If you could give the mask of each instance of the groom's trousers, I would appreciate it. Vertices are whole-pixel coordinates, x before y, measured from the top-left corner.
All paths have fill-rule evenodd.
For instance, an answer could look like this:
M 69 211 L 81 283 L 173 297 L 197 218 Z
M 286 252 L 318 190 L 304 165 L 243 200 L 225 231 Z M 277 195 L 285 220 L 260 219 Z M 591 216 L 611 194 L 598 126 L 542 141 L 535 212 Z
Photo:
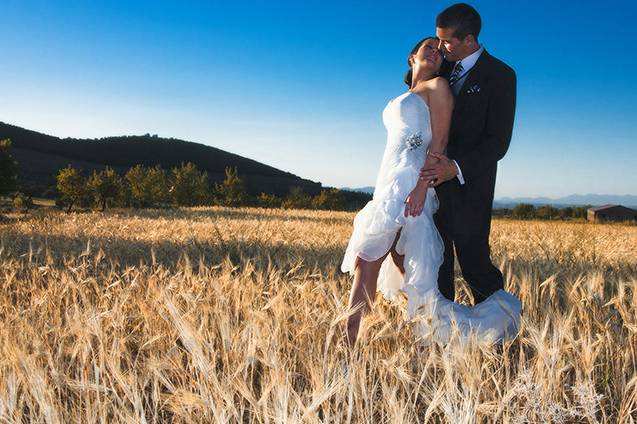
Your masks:
M 444 260 L 439 270 L 438 283 L 441 293 L 448 299 L 453 301 L 455 296 L 454 271 L 454 262 L 457 255 L 462 275 L 472 292 L 476 304 L 481 302 L 494 292 L 504 287 L 502 272 L 492 264 L 490 257 L 489 238 L 488 233 L 464 235 L 460 234 L 453 235 L 447 225 L 443 216 L 436 214 L 434 218 L 444 243 Z

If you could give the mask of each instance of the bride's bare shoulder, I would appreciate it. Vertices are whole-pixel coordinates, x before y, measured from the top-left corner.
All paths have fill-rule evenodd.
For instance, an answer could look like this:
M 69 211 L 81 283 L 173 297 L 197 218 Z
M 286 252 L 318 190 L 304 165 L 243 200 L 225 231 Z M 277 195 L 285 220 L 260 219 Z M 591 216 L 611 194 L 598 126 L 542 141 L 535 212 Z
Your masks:
M 438 99 L 442 101 L 453 101 L 453 96 L 447 80 L 444 78 L 439 76 L 429 80 L 427 85 L 428 97 L 431 99 Z
M 451 92 L 448 81 L 445 78 L 438 76 L 434 78 L 433 78 L 428 81 L 428 85 L 431 90 L 434 91 L 445 93 L 451 93 Z

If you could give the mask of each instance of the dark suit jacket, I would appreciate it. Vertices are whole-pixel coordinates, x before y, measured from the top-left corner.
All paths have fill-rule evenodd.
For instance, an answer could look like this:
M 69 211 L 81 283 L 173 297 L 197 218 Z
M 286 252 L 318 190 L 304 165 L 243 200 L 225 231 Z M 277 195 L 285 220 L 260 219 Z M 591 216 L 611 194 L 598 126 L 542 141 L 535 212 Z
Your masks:
M 466 183 L 462 186 L 456 178 L 442 184 L 437 188 L 440 205 L 438 221 L 451 236 L 460 235 L 489 234 L 497 167 L 497 161 L 503 157 L 507 151 L 510 143 L 513 128 L 516 100 L 516 75 L 512 68 L 489 54 L 484 50 L 467 76 L 455 101 L 447 149 L 448 157 L 457 161 Z M 442 76 L 448 77 L 452 67 L 448 62 L 441 71 Z

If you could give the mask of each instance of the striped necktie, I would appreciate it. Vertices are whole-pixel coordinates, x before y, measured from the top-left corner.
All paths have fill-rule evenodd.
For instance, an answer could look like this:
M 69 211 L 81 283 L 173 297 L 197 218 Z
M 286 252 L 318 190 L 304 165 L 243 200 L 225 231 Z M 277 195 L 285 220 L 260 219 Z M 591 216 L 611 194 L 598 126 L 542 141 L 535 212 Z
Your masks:
M 452 86 L 457 82 L 459 77 L 461 76 L 464 69 L 462 65 L 461 61 L 458 61 L 455 66 L 453 71 L 449 79 L 449 85 Z

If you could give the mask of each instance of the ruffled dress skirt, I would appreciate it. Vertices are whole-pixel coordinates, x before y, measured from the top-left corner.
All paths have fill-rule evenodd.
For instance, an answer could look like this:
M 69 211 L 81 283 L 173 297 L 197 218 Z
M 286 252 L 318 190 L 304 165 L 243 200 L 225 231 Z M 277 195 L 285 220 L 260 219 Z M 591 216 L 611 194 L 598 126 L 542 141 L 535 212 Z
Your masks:
M 377 185 L 373 198 L 355 215 L 352 235 L 348 243 L 340 269 L 353 275 L 357 256 L 366 261 L 375 261 L 387 253 L 391 247 L 398 231 L 402 228 L 396 247 L 397 254 L 404 255 L 404 278 L 393 261 L 391 255 L 387 255 L 381 266 L 377 288 L 387 300 L 396 301 L 399 293 L 403 292 L 407 296 L 406 317 L 416 321 L 416 333 L 426 345 L 431 340 L 444 344 L 448 343 L 455 333 L 464 338 L 475 336 L 478 340 L 491 343 L 513 338 L 517 334 L 520 322 L 521 304 L 517 298 L 504 290 L 499 290 L 476 306 L 463 305 L 446 299 L 439 291 L 437 281 L 439 268 L 443 262 L 444 244 L 432 218 L 438 207 L 438 200 L 434 189 L 429 187 L 422 214 L 416 217 L 404 217 L 405 200 L 418 181 L 419 169 L 413 166 L 406 165 L 394 169 L 389 178 Z

